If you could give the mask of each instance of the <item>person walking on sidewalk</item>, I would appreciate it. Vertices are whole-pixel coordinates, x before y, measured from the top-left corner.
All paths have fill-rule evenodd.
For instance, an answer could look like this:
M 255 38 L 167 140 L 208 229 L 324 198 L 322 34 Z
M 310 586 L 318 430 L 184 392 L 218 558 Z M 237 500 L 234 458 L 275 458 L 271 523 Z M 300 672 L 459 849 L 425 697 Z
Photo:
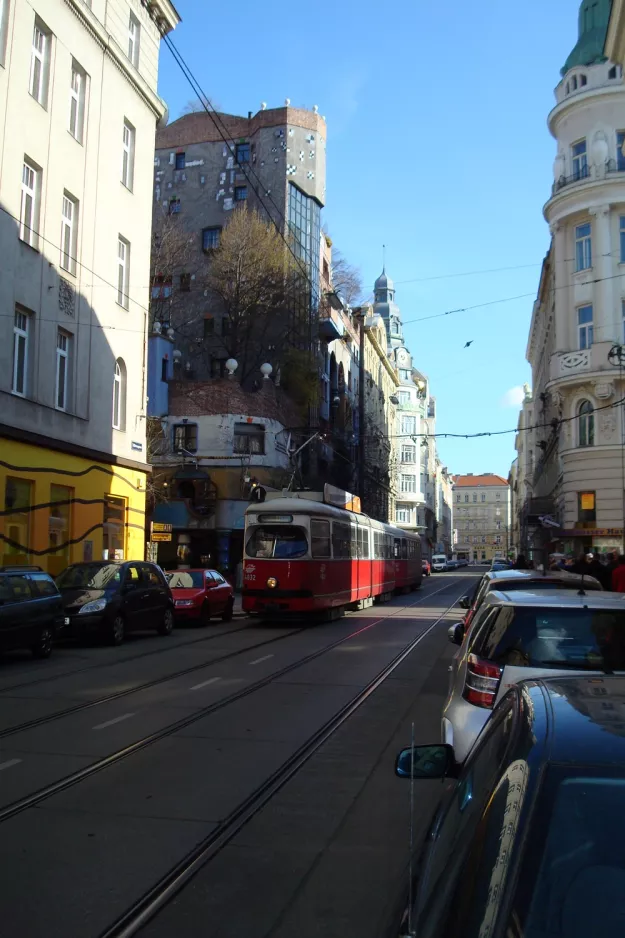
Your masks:
M 621 555 L 618 560 L 618 564 L 612 574 L 612 589 L 614 592 L 625 593 L 625 555 Z

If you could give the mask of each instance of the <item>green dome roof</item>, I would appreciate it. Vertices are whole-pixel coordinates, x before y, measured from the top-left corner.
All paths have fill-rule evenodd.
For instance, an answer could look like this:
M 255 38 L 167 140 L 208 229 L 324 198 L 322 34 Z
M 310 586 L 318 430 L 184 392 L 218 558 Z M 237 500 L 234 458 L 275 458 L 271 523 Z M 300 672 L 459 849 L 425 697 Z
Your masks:
M 604 48 L 610 15 L 611 7 L 611 0 L 582 0 L 579 15 L 579 36 L 578 41 L 561 71 L 562 77 L 572 68 L 579 66 L 588 66 L 605 61 Z

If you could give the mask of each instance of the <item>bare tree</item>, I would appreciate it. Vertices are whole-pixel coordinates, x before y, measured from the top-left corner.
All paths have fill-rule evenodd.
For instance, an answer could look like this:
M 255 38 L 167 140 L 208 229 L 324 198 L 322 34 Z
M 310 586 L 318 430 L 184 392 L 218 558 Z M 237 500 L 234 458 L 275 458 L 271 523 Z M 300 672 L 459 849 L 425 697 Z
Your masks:
M 188 99 L 185 105 L 181 108 L 179 116 L 184 116 L 189 114 L 205 112 L 207 109 L 199 98 Z M 220 106 L 218 102 L 212 98 L 210 98 L 210 104 L 215 111 L 220 111 Z M 208 110 L 210 110 L 211 106 L 208 106 Z
M 333 248 L 332 255 L 332 284 L 335 291 L 340 294 L 346 303 L 351 306 L 362 305 L 365 301 L 362 279 L 360 269 L 349 263 L 343 254 L 337 249 Z
M 300 278 L 289 263 L 284 241 L 274 225 L 243 204 L 233 214 L 222 232 L 219 246 L 212 254 L 203 282 L 223 314 L 221 335 L 213 338 L 228 356 L 239 362 L 238 378 L 243 385 L 265 360 L 270 360 L 275 370 L 280 366 L 286 345 L 293 336 L 297 324 L 293 312 L 297 305 L 297 295 L 301 288 Z
M 184 228 L 177 214 L 157 210 L 154 221 L 152 237 L 150 318 L 152 326 L 155 321 L 172 326 L 183 335 L 188 335 L 202 314 L 204 304 L 200 302 L 196 294 L 190 292 L 191 280 L 201 276 L 198 259 L 198 253 L 195 247 L 195 236 Z

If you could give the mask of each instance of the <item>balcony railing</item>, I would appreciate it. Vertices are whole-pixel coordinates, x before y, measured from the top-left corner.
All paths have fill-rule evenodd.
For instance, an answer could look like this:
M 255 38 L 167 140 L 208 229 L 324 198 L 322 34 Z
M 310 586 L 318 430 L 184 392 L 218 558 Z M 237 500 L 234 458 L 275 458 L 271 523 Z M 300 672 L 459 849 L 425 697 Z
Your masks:
M 564 188 L 568 186 L 582 182 L 587 181 L 591 178 L 590 173 L 590 168 L 587 166 L 569 176 L 561 175 L 554 183 L 552 187 L 552 195 L 556 194 Z
M 551 356 L 550 365 L 550 381 L 591 372 L 602 371 L 613 372 L 614 368 L 609 364 L 608 357 L 612 342 L 602 342 L 593 344 L 590 348 L 557 353 Z

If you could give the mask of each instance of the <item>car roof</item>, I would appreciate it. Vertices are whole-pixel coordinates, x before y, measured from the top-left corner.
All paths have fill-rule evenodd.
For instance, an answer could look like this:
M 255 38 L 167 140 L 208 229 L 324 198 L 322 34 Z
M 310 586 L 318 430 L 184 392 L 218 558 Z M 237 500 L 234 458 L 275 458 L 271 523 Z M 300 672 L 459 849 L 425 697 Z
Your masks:
M 489 571 L 484 575 L 497 583 L 508 580 L 527 579 L 530 581 L 564 582 L 577 583 L 581 586 L 582 582 L 590 582 L 600 588 L 602 586 L 597 579 L 591 576 L 572 573 L 565 571 L 549 571 L 544 574 L 538 571 L 532 570 L 520 570 L 513 569 L 507 570 Z
M 205 572 L 220 572 L 213 568 L 207 567 L 202 567 L 198 568 L 189 568 L 169 570 L 166 571 L 167 575 L 177 573 Z
M 548 731 L 550 742 L 549 763 L 604 765 L 608 767 L 620 767 L 625 773 L 625 677 L 617 675 L 543 678 L 525 681 L 519 685 L 520 692 L 529 694 L 535 709 L 540 709 L 540 699 L 547 704 L 550 717 Z
M 507 593 L 504 588 L 491 590 L 487 593 L 484 602 L 490 605 L 536 606 L 549 607 L 573 607 L 625 611 L 625 594 L 603 592 L 593 590 L 582 595 L 572 590 L 531 591 L 531 585 L 527 589 Z

